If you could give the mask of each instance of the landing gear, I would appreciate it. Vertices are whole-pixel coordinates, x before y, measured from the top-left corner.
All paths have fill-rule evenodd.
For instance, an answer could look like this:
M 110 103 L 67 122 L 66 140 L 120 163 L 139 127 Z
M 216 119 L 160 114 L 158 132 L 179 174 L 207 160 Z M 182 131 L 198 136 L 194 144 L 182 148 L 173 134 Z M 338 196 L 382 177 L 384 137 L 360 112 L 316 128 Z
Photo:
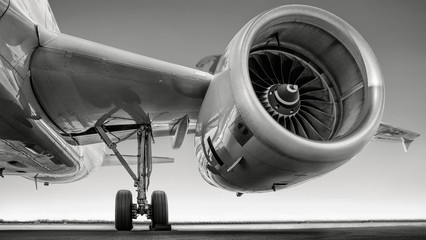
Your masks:
M 132 218 L 132 206 L 133 208 L 132 199 L 132 195 L 130 191 L 128 190 L 119 190 L 116 195 L 115 204 L 115 228 L 119 231 L 130 231 L 133 227 Z
M 114 153 L 120 162 L 133 179 L 134 181 L 134 185 L 137 189 L 137 204 L 132 204 L 132 195 L 130 191 L 126 190 L 122 190 L 118 191 L 116 196 L 115 217 L 115 226 L 118 231 L 129 231 L 133 228 L 132 219 L 136 219 L 140 215 L 146 215 L 147 219 L 151 219 L 150 230 L 171 230 L 171 226 L 168 222 L 168 207 L 166 194 L 162 191 L 153 191 L 151 198 L 151 204 L 148 203 L 147 197 L 147 193 L 149 185 L 150 176 L 152 171 L 152 154 L 151 150 L 152 132 L 150 125 L 143 125 L 138 129 L 126 137 L 115 142 L 112 141 L 108 135 L 106 129 L 103 125 L 96 123 L 95 128 L 96 130 L 106 144 Z M 135 134 L 137 134 L 138 149 L 137 176 L 132 170 L 123 157 L 117 149 L 117 144 L 122 141 L 130 137 Z

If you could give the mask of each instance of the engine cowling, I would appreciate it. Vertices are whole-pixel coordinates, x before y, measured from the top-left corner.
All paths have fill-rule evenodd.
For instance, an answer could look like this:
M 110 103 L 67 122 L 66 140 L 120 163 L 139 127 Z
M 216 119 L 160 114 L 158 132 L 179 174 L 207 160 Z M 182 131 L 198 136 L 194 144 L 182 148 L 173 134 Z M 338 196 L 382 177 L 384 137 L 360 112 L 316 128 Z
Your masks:
M 195 142 L 200 172 L 206 181 L 215 186 L 238 192 L 258 192 L 273 191 L 293 185 L 324 174 L 336 168 L 357 155 L 372 138 L 380 123 L 384 105 L 384 85 L 379 65 L 373 52 L 361 35 L 345 21 L 326 11 L 313 7 L 298 5 L 291 5 L 277 8 L 263 13 L 253 19 L 236 34 L 219 61 L 214 78 L 210 85 L 201 108 L 197 125 Z

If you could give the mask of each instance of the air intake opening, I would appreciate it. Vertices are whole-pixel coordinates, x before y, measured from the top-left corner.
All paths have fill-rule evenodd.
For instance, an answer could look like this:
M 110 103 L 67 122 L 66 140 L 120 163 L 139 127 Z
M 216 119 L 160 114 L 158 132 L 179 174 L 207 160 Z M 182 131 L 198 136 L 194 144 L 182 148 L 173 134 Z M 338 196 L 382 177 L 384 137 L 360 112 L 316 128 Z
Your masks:
M 365 69 L 357 47 L 354 43 L 344 39 L 344 33 L 336 32 L 333 25 L 318 26 L 307 22 L 290 20 L 284 18 L 273 21 L 259 29 L 251 46 L 248 61 L 248 69 L 252 86 L 258 99 L 270 116 L 281 126 L 294 134 L 310 140 L 323 141 L 334 140 L 346 136 L 355 131 L 368 112 L 366 105 L 367 91 L 365 87 L 367 83 Z
M 335 101 L 335 97 L 330 82 L 322 69 L 310 64 L 302 58 L 283 50 L 269 49 L 257 49 L 251 52 L 249 59 L 249 66 L 250 76 L 255 93 L 268 113 L 282 126 L 293 133 L 305 138 L 324 141 L 330 139 L 333 135 L 337 126 L 337 119 L 340 119 L 339 103 Z

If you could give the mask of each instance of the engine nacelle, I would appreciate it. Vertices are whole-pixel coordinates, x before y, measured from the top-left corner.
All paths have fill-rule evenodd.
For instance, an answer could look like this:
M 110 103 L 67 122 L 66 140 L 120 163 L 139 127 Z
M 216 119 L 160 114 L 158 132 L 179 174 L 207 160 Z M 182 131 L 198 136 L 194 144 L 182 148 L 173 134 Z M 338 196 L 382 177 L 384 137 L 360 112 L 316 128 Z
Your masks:
M 254 18 L 240 30 L 231 42 L 222 56 L 201 108 L 197 125 L 195 142 L 200 171 L 205 180 L 215 186 L 238 192 L 258 192 L 273 191 L 293 185 L 324 174 L 336 168 L 357 155 L 372 138 L 380 123 L 384 105 L 384 84 L 377 60 L 371 49 L 358 32 L 347 23 L 334 15 L 318 8 L 298 5 L 291 5 L 277 8 L 266 12 Z

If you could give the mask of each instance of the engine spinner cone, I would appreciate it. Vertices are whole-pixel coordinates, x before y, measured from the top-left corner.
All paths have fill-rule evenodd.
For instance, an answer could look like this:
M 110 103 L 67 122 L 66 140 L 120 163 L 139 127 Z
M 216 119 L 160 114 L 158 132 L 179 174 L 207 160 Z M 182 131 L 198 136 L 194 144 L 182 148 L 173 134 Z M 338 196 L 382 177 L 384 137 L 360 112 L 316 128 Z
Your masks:
M 299 111 L 300 107 L 300 97 L 297 85 L 287 84 L 276 84 L 271 87 L 268 92 L 268 101 L 270 105 L 276 112 L 280 113 L 285 116 L 291 116 L 295 114 Z

